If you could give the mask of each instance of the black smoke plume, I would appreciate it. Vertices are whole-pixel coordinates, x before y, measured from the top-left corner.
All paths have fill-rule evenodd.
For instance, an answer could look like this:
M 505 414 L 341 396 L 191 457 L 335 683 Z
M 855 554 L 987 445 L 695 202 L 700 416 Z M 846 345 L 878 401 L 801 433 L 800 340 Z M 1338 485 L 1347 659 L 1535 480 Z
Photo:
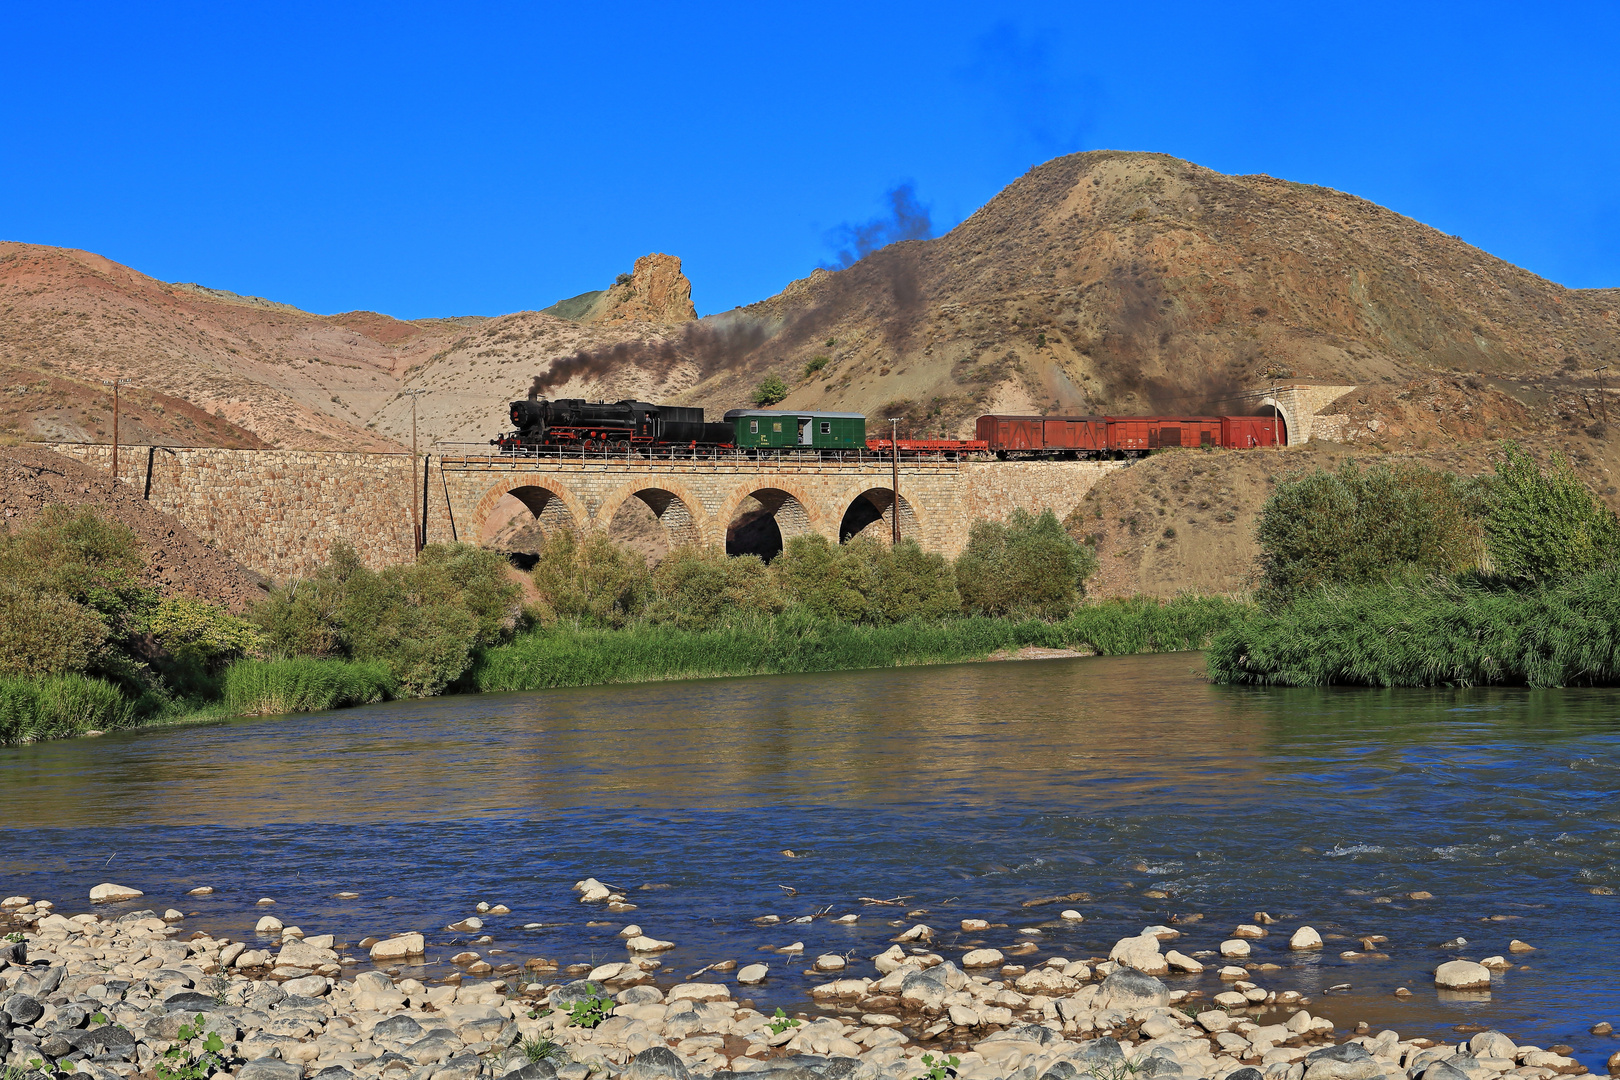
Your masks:
M 823 269 L 836 270 L 846 268 L 875 251 L 894 243 L 908 240 L 929 239 L 933 237 L 933 225 L 929 208 L 918 203 L 912 182 L 899 184 L 885 195 L 891 207 L 889 216 L 873 219 L 863 224 L 845 224 L 827 233 L 827 243 L 838 250 L 835 262 L 821 264 Z
M 602 378 L 630 364 L 662 377 L 681 364 L 695 364 L 700 380 L 751 352 L 771 336 L 771 329 L 763 320 L 722 316 L 687 324 L 675 339 L 621 342 L 598 350 L 582 350 L 553 362 L 545 372 L 534 377 L 528 396 L 531 401 L 576 377 Z

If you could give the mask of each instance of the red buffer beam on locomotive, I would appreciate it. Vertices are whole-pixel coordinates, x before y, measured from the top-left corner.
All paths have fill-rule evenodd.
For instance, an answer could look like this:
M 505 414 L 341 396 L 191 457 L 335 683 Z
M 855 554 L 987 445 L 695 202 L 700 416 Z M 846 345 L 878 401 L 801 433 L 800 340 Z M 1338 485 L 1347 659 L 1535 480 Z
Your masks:
M 1287 444 L 1286 426 L 1280 418 L 1271 416 L 1085 416 L 1073 417 L 988 415 L 978 417 L 975 434 L 997 457 L 1062 457 L 1140 456 L 1154 449 L 1180 447 L 1247 449 Z

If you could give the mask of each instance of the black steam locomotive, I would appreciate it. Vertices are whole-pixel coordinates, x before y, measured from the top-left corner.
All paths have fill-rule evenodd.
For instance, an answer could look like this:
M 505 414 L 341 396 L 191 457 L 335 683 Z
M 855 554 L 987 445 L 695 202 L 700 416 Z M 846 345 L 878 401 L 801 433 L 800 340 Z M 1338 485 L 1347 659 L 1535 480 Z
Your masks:
M 570 446 L 584 450 L 609 450 L 626 451 L 637 446 L 714 446 L 731 444 L 735 430 L 729 423 L 706 423 L 702 408 L 661 405 L 629 400 L 612 403 L 587 401 L 583 399 L 533 399 L 510 402 L 509 416 L 515 430 L 490 441 L 503 452 L 512 453 L 548 447 Z

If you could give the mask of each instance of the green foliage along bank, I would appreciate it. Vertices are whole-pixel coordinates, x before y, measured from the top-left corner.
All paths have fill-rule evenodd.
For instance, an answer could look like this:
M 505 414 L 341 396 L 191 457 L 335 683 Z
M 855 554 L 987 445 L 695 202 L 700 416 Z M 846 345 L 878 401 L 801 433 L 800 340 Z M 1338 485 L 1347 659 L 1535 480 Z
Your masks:
M 1264 600 L 1248 618 L 1231 624 L 1213 638 L 1207 658 L 1209 678 L 1222 683 L 1301 686 L 1358 685 L 1379 687 L 1500 684 L 1545 687 L 1620 683 L 1620 523 L 1556 453 L 1545 470 L 1513 444 L 1506 444 L 1494 476 L 1466 480 L 1412 467 L 1316 473 L 1280 484 L 1263 512 L 1259 533 Z
M 1219 597 L 1187 597 L 1165 602 L 1143 599 L 1084 605 L 1062 621 L 969 616 L 947 619 L 861 624 L 821 617 L 801 609 L 774 616 L 741 619 L 706 629 L 689 630 L 665 623 L 616 628 L 559 625 L 537 629 L 481 654 L 467 678 L 473 689 L 490 692 L 691 678 L 852 670 L 981 660 L 996 652 L 1032 646 L 1113 654 L 1201 649 L 1214 633 L 1247 614 L 1247 604 Z
M 428 546 L 415 563 L 372 571 L 345 545 L 309 577 L 286 582 L 241 617 L 191 597 L 162 597 L 137 583 L 141 552 L 132 533 L 86 512 L 53 511 L 15 535 L 0 532 L 0 646 L 0 742 L 13 743 L 194 716 L 275 715 L 453 692 L 524 689 L 693 677 L 819 671 L 967 661 L 1030 645 L 1108 653 L 1200 648 L 1221 627 L 1242 617 L 1245 605 L 1222 599 L 1086 603 L 1084 582 L 1098 567 L 1094 553 L 1068 536 L 1052 514 L 1017 513 L 1005 524 L 978 524 L 955 564 L 909 540 L 893 547 L 863 536 L 836 545 L 817 535 L 794 537 L 771 563 L 710 548 L 678 547 L 654 566 L 602 535 L 558 531 L 546 538 L 526 585 L 502 554 L 458 544 Z

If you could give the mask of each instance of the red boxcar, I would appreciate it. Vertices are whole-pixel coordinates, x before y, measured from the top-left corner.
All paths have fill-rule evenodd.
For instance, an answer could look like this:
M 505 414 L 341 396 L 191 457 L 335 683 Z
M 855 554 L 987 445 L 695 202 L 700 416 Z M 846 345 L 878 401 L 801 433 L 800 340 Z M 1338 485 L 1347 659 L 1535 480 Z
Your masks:
M 1279 416 L 1228 416 L 1221 418 L 1223 427 L 1223 446 L 1234 449 L 1243 449 L 1274 446 L 1280 444 L 1286 445 L 1286 425 Z
M 1138 453 L 1165 447 L 1214 447 L 1223 445 L 1222 421 L 1220 417 L 1107 417 L 1109 449 L 1118 452 Z
M 1059 453 L 1097 454 L 1108 452 L 1107 425 L 1103 417 L 1091 416 L 1067 417 L 986 415 L 978 418 L 976 425 L 976 439 L 987 444 L 989 449 L 1000 454 L 1022 454 L 1049 455 Z

